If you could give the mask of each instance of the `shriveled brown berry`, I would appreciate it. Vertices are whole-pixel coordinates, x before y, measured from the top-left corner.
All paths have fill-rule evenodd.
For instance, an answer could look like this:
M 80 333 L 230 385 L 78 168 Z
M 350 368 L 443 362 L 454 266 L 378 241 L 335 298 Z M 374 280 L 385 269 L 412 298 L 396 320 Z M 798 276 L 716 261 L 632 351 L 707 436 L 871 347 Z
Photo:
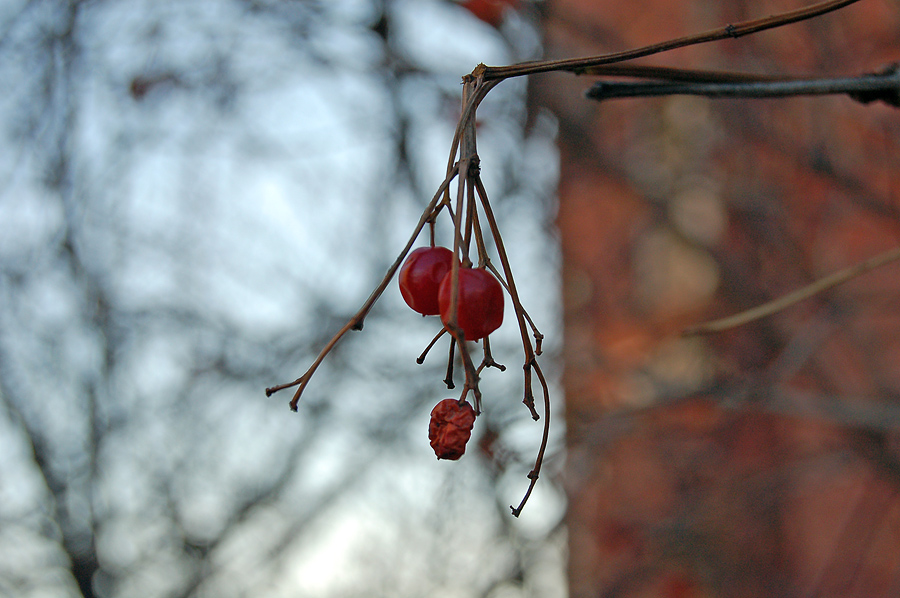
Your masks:
M 429 437 L 430 443 L 438 459 L 457 460 L 465 453 L 466 444 L 470 437 L 476 416 L 473 408 L 468 402 L 450 398 L 440 401 L 431 412 L 431 418 L 429 426 Z

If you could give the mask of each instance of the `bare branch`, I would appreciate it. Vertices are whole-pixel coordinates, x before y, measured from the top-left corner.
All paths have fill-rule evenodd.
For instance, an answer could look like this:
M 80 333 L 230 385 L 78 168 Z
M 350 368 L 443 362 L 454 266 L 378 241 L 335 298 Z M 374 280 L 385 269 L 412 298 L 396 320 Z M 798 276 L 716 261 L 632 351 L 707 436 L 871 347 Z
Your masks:
M 566 71 L 578 74 L 595 74 L 594 67 L 648 56 L 679 48 L 720 40 L 740 37 L 766 30 L 802 21 L 843 8 L 860 0 L 830 0 L 807 7 L 767 17 L 724 26 L 716 29 L 634 49 L 585 58 L 539 61 L 501 67 L 482 67 L 479 72 L 485 81 L 491 81 L 552 71 Z
M 455 166 L 449 170 L 447 176 L 424 211 L 418 223 L 405 246 L 379 284 L 360 309 L 334 336 L 321 351 L 313 363 L 302 376 L 291 382 L 270 387 L 266 389 L 267 397 L 283 389 L 299 385 L 290 403 L 291 409 L 295 412 L 302 393 L 310 379 L 324 359 L 342 337 L 350 330 L 361 330 L 366 316 L 386 288 L 408 253 L 419 234 L 431 217 L 443 194 L 457 174 L 457 170 Z
M 714 333 L 737 327 L 776 313 L 793 305 L 846 282 L 870 271 L 900 259 L 900 247 L 896 247 L 888 251 L 863 261 L 817 280 L 809 285 L 751 309 L 725 318 L 699 324 L 685 329 L 681 335 L 685 336 Z
M 653 97 L 671 95 L 691 95 L 715 98 L 774 98 L 809 95 L 846 94 L 859 101 L 866 103 L 878 100 L 900 108 L 900 70 L 894 64 L 878 73 L 840 78 L 787 78 L 779 80 L 743 81 L 657 82 L 642 82 L 606 81 L 598 82 L 585 93 L 587 98 L 600 101 L 617 98 Z

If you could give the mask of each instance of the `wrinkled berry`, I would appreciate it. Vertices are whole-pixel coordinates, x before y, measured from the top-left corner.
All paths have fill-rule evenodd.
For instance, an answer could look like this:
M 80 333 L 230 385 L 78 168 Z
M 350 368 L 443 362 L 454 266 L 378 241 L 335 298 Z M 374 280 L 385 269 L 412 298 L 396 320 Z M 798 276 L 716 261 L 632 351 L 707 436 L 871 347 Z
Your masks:
M 476 416 L 473 407 L 466 401 L 461 402 L 457 399 L 450 398 L 441 401 L 432 409 L 429 427 L 429 437 L 430 443 L 438 459 L 457 460 L 465 453 L 466 444 L 470 437 Z

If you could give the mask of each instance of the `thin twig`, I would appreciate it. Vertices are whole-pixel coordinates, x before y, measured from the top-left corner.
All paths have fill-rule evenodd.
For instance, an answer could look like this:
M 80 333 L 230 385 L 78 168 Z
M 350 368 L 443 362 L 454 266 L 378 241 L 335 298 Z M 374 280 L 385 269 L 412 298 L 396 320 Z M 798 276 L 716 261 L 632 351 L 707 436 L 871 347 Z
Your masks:
M 465 261 L 469 259 L 473 227 L 473 223 L 477 220 L 475 201 L 471 200 L 474 193 L 474 185 L 471 176 L 467 176 L 466 181 L 467 185 L 466 192 L 467 197 L 466 206 L 466 215 L 463 236 Z M 473 135 L 470 148 L 466 151 L 469 158 L 469 175 L 473 172 L 480 168 Z M 479 263 L 482 258 L 479 252 Z
M 609 64 L 590 68 L 590 74 L 607 77 L 622 77 L 646 80 L 655 80 L 655 85 L 665 82 L 722 84 L 727 83 L 807 83 L 824 80 L 813 76 L 775 75 L 716 70 L 688 69 L 650 65 L 624 64 Z M 889 82 L 893 81 L 900 65 L 893 63 L 873 73 L 866 73 L 854 78 L 869 77 L 887 83 L 882 85 L 875 85 L 876 92 L 856 91 L 851 89 L 843 90 L 857 100 L 865 103 L 880 99 L 889 103 L 895 103 L 893 94 L 897 87 Z M 588 91 L 589 97 L 600 100 L 605 99 L 607 87 L 627 89 L 630 84 L 640 89 L 643 85 L 632 82 L 601 82 Z M 609 97 L 631 97 L 616 89 L 609 92 Z M 675 88 L 680 93 L 681 88 Z M 655 92 L 658 96 L 663 93 Z
M 534 351 L 535 355 L 541 355 L 542 351 L 542 343 L 544 336 L 537 328 L 527 311 L 522 307 L 522 313 L 532 331 L 532 334 L 535 340 Z M 509 288 L 502 275 L 493 264 L 492 262 L 488 261 L 486 266 L 497 278 L 503 287 L 509 292 Z
M 479 70 L 478 66 L 472 74 L 463 77 L 464 91 L 467 85 L 472 85 L 473 89 L 470 95 L 464 99 L 461 114 L 452 140 L 447 169 L 448 173 L 457 161 L 461 141 L 465 129 L 470 126 L 474 132 L 475 112 L 479 104 L 486 96 L 488 92 L 501 82 L 500 80 L 485 82 L 481 76 L 476 76 L 475 72 Z M 447 191 L 444 202 L 449 204 L 449 191 Z
M 485 267 L 493 271 L 496 277 L 497 273 L 496 268 L 492 266 L 491 260 L 484 239 L 483 232 L 481 226 L 480 221 L 477 217 L 473 222 L 474 235 L 476 242 L 476 246 L 478 250 L 479 258 L 478 267 Z M 500 276 L 497 276 L 498 279 L 505 288 L 505 283 Z M 473 193 L 477 192 L 473 185 Z
M 454 362 L 454 349 L 456 345 L 455 340 L 451 340 L 449 347 L 449 352 L 447 369 L 445 378 L 444 382 L 448 389 L 454 389 L 455 387 L 453 380 Z
M 446 329 L 441 329 L 429 343 L 420 355 L 416 360 L 416 363 L 420 365 L 424 363 L 425 360 L 428 353 L 437 341 L 447 332 Z
M 648 56 L 687 46 L 743 36 L 812 18 L 850 5 L 860 0 L 830 0 L 825 2 L 763 18 L 728 25 L 715 29 L 639 48 L 586 58 L 538 61 L 500 67 L 488 67 L 480 64 L 472 74 L 479 74 L 486 82 L 552 71 L 566 71 L 578 74 L 595 74 L 592 69 L 599 66 Z
M 484 242 L 479 220 L 476 218 L 474 222 L 474 228 L 476 244 L 479 249 L 480 260 L 479 261 L 479 267 L 484 267 L 491 271 L 507 292 L 510 293 L 510 289 L 502 274 L 494 265 L 487 252 Z M 544 336 L 537 328 L 527 311 L 520 305 L 522 314 L 531 328 L 535 340 L 534 351 L 534 355 L 541 355 L 542 351 L 542 343 Z
M 464 233 L 463 228 L 471 226 L 468 216 L 472 211 L 465 209 L 466 195 L 471 175 L 471 164 L 478 159 L 475 150 L 475 108 L 478 103 L 472 99 L 477 96 L 479 80 L 469 77 L 464 80 L 462 99 L 465 114 L 467 110 L 470 116 L 467 122 L 460 121 L 457 130 L 459 134 L 459 152 L 456 206 L 454 218 L 454 240 L 453 255 L 460 258 L 468 232 Z M 466 346 L 464 333 L 458 324 L 459 290 L 459 277 L 460 265 L 469 266 L 468 247 L 465 247 L 465 252 L 462 256 L 462 265 L 459 259 L 453 259 L 450 273 L 451 279 L 451 295 L 448 321 L 444 323 L 445 327 L 452 336 L 462 358 L 465 374 L 465 383 L 460 400 L 464 400 L 469 390 L 475 395 L 474 408 L 476 415 L 481 414 L 481 393 L 479 387 L 479 376 Z M 465 222 L 463 214 L 467 214 Z
M 586 98 L 600 101 L 616 98 L 652 97 L 670 95 L 691 95 L 715 98 L 771 98 L 808 95 L 847 94 L 857 100 L 868 102 L 880 100 L 895 106 L 900 106 L 900 70 L 894 69 L 877 74 L 868 74 L 855 77 L 810 79 L 792 79 L 761 81 L 729 82 L 645 82 L 603 81 L 597 83 L 586 92 Z
M 385 290 L 410 250 L 416 239 L 428 220 L 429 215 L 440 200 L 445 190 L 457 175 L 457 168 L 451 168 L 444 180 L 428 205 L 405 246 L 387 272 L 381 282 L 371 294 L 360 309 L 332 338 L 325 346 L 304 374 L 297 379 L 291 382 L 270 387 L 266 389 L 266 396 L 270 396 L 276 392 L 288 388 L 299 385 L 290 403 L 291 410 L 296 411 L 300 396 L 311 378 L 324 359 L 333 349 L 339 340 L 349 331 L 362 329 L 364 320 L 374 304 Z
M 535 371 L 543 390 L 544 414 L 544 421 L 541 444 L 533 467 L 527 476 L 530 482 L 525 494 L 518 507 L 510 507 L 513 516 L 518 517 L 523 509 L 531 494 L 539 477 L 548 443 L 549 439 L 550 413 L 550 405 L 549 388 L 545 378 L 539 365 L 535 359 L 529 366 Z
M 795 304 L 884 265 L 900 259 L 900 246 L 863 261 L 817 280 L 809 285 L 753 308 L 728 317 L 692 326 L 683 331 L 682 336 L 708 334 L 722 331 L 746 324 L 781 311 Z
M 531 371 L 535 358 L 534 350 L 529 337 L 524 315 L 524 309 L 521 304 L 515 284 L 511 267 L 500 232 L 489 201 L 487 193 L 480 176 L 476 176 L 474 180 L 477 194 L 482 206 L 485 217 L 488 223 L 503 270 L 507 285 L 507 290 L 512 301 L 520 331 L 525 359 L 524 371 L 525 385 L 523 402 L 529 409 L 534 420 L 540 419 L 534 407 L 533 391 L 531 385 Z
M 778 75 L 774 75 L 747 73 L 742 72 L 700 69 L 689 69 L 651 65 L 629 64 L 611 64 L 594 67 L 590 71 L 591 75 L 610 77 L 621 77 L 676 82 L 750 82 L 781 81 L 803 78 Z

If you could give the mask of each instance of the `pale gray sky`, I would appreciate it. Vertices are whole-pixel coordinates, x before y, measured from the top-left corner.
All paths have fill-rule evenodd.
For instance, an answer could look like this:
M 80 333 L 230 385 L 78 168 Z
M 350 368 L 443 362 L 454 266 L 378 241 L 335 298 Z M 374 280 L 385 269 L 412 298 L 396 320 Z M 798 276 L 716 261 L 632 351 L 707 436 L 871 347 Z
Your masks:
M 408 312 L 392 284 L 362 332 L 349 337 L 313 380 L 296 415 L 288 410 L 289 391 L 267 399 L 262 388 L 300 375 L 323 342 L 358 308 L 395 257 L 444 174 L 462 76 L 480 62 L 498 64 L 535 57 L 538 35 L 522 20 L 511 21 L 505 38 L 458 7 L 438 0 L 390 1 L 391 58 L 371 28 L 376 8 L 369 1 L 277 2 L 229 0 L 82 2 L 70 20 L 67 1 L 8 2 L 0 12 L 0 79 L 12 90 L 0 95 L 0 181 L 0 542 L 0 596 L 79 596 L 68 560 L 81 542 L 94 545 L 99 564 L 93 590 L 100 596 L 480 596 L 497 583 L 496 596 L 562 595 L 562 533 L 551 533 L 563 512 L 562 492 L 552 481 L 554 460 L 521 519 L 513 521 L 505 506 L 520 500 L 542 431 L 521 404 L 521 357 L 513 325 L 497 333 L 494 355 L 510 369 L 484 375 L 485 415 L 477 424 L 500 426 L 510 465 L 494 473 L 474 451 L 458 463 L 436 462 L 427 441 L 428 414 L 434 402 L 456 393 L 443 388 L 445 349 L 437 349 L 423 367 L 414 362 L 438 325 Z M 499 87 L 482 105 L 479 152 L 525 305 L 547 336 L 548 369 L 559 346 L 557 254 L 551 231 L 556 170 L 552 120 L 542 117 L 527 138 L 523 132 L 524 81 Z M 414 189 L 397 167 L 398 118 L 405 118 Z M 534 563 L 524 585 L 509 583 L 517 562 Z M 385 60 L 408 65 L 401 77 L 384 69 Z M 564 429 L 558 417 L 552 430 L 557 450 Z

